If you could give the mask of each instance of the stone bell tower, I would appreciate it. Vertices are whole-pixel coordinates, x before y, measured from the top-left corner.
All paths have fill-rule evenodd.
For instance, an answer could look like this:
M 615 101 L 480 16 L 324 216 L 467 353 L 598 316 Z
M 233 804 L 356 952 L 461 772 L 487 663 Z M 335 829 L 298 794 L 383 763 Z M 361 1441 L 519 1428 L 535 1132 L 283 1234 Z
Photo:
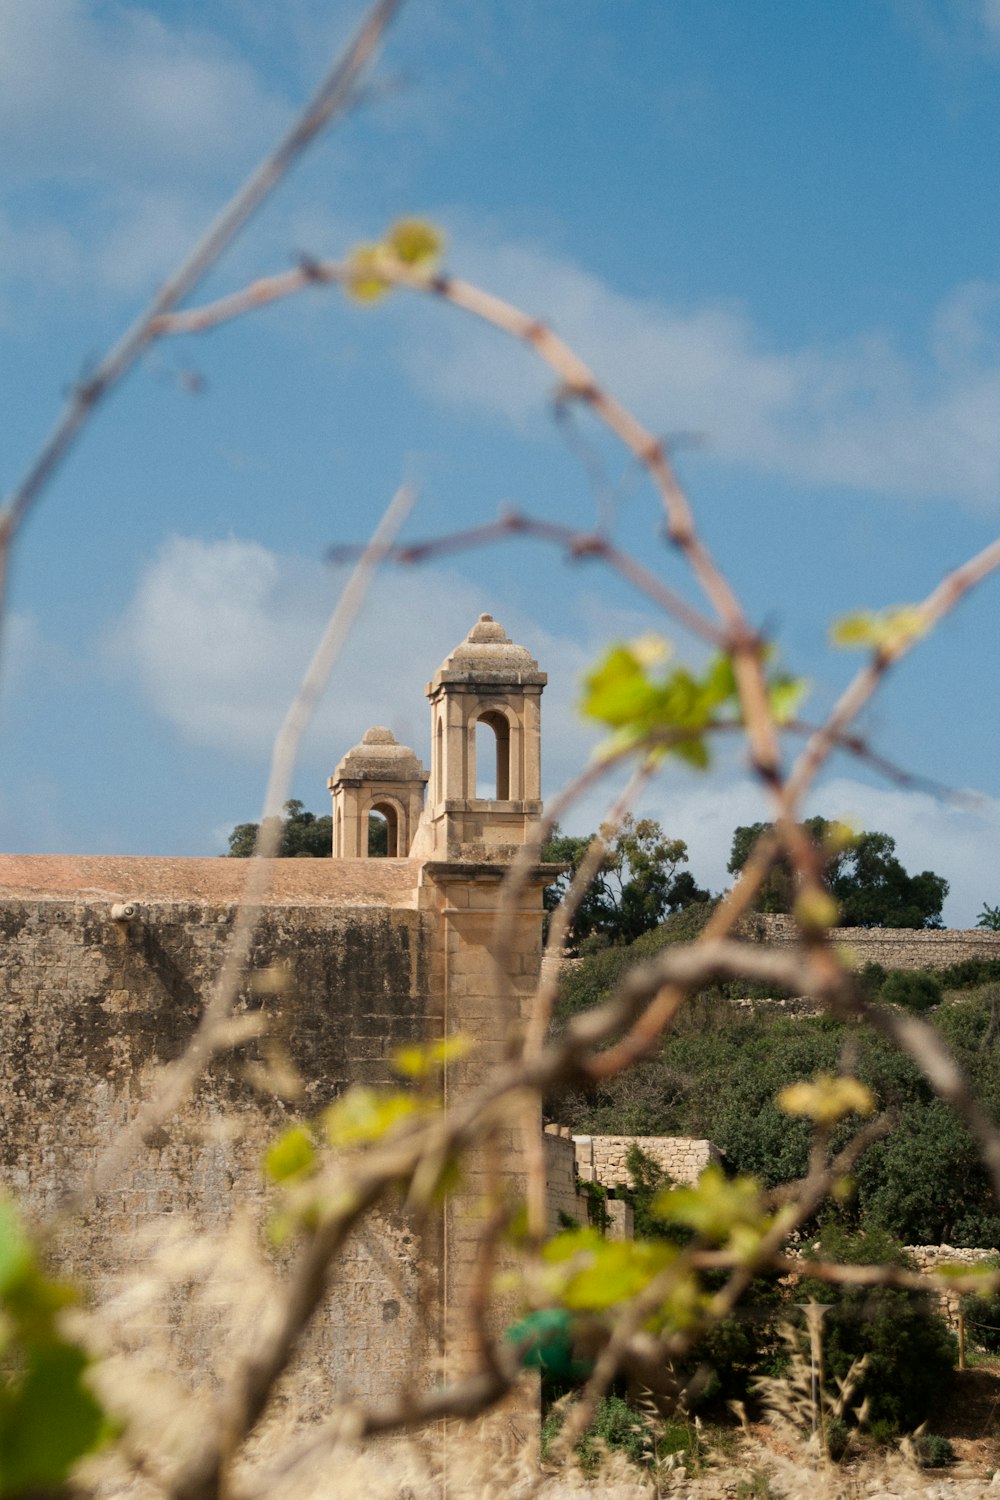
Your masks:
M 399 743 L 389 728 L 373 727 L 365 733 L 361 742 L 343 757 L 327 784 L 332 796 L 333 836 L 333 857 L 368 857 L 369 813 L 380 813 L 387 822 L 387 853 L 389 857 L 407 858 L 423 810 L 424 790 L 428 775 L 412 749 Z
M 425 691 L 431 703 L 432 771 L 424 834 L 433 856 L 439 859 L 503 859 L 505 851 L 525 842 L 529 823 L 541 814 L 540 697 L 548 678 L 526 648 L 512 643 L 501 625 L 488 614 L 483 614 L 460 645 L 448 656 Z M 495 765 L 477 767 L 477 733 L 479 724 L 486 725 L 495 741 Z M 477 772 L 493 780 L 494 796 L 480 797 L 477 791 Z

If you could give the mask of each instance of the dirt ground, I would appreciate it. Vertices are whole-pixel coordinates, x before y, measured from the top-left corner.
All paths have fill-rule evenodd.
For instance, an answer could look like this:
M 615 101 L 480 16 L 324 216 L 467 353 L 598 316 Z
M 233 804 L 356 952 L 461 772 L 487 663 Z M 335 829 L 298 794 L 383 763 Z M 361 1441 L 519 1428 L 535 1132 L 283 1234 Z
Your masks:
M 953 1386 L 939 1411 L 929 1416 L 927 1428 L 946 1437 L 952 1442 L 959 1463 L 985 1477 L 1000 1468 L 1000 1360 L 992 1360 L 975 1368 L 955 1372 Z

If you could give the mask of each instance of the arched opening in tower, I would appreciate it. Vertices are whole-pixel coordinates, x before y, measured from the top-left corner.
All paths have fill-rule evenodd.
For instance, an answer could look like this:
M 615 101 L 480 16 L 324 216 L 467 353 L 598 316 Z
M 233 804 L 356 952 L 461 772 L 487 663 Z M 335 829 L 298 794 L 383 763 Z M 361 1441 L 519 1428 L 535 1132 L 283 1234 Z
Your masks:
M 510 726 L 506 716 L 496 711 L 489 711 L 480 716 L 477 722 L 476 742 L 477 796 L 489 800 L 510 800 Z M 490 774 L 491 767 L 495 773 L 491 781 Z
M 399 853 L 399 819 L 397 809 L 390 803 L 381 803 L 373 806 L 369 813 L 368 822 L 368 857 L 397 857 Z

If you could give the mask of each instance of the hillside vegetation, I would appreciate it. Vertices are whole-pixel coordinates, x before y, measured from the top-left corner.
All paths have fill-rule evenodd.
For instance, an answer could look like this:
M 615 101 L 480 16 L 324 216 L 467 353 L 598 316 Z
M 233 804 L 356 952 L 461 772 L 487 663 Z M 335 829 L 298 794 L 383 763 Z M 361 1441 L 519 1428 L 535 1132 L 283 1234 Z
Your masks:
M 959 1247 L 1000 1244 L 1000 1216 L 970 1136 L 907 1059 L 868 1029 L 822 1016 L 789 1016 L 769 1007 L 747 1008 L 733 1003 L 750 989 L 745 983 L 702 992 L 682 1012 L 659 1052 L 625 1075 L 550 1102 L 550 1115 L 580 1132 L 707 1137 L 720 1148 L 730 1171 L 756 1174 L 770 1187 L 805 1174 L 810 1127 L 779 1112 L 773 1101 L 782 1087 L 820 1072 L 849 1071 L 871 1088 L 881 1109 L 893 1112 L 896 1124 L 888 1136 L 870 1148 L 858 1166 L 851 1195 L 838 1210 L 845 1223 L 885 1231 L 904 1243 L 948 1243 Z M 970 1079 L 977 1097 L 994 1118 L 1000 1118 L 1000 964 L 965 963 L 907 986 L 894 975 L 868 974 L 868 982 L 888 1000 L 911 991 L 918 1007 L 941 995 L 933 1018 Z M 607 949 L 576 962 L 563 978 L 561 1018 L 599 1002 L 627 967 L 672 941 L 688 937 L 708 916 L 704 905 L 680 913 L 630 946 Z M 845 1140 L 857 1121 L 846 1121 L 842 1128 Z

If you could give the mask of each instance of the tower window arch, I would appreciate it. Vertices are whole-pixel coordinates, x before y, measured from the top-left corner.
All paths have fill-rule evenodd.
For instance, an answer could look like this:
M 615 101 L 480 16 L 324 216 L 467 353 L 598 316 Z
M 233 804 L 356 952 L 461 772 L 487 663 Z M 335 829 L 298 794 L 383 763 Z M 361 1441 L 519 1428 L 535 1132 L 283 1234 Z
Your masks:
M 400 824 L 399 811 L 395 804 L 387 800 L 374 803 L 369 810 L 368 821 L 368 857 L 398 857 L 400 853 L 399 846 L 399 836 Z
M 478 715 L 476 739 L 477 794 L 491 800 L 510 800 L 510 761 L 511 739 L 510 723 L 504 714 L 495 710 L 490 710 Z M 484 772 L 489 765 L 491 748 L 494 753 L 495 778 L 491 787 L 488 781 L 480 776 L 480 767 Z M 494 744 L 491 745 L 488 731 L 492 731 Z

